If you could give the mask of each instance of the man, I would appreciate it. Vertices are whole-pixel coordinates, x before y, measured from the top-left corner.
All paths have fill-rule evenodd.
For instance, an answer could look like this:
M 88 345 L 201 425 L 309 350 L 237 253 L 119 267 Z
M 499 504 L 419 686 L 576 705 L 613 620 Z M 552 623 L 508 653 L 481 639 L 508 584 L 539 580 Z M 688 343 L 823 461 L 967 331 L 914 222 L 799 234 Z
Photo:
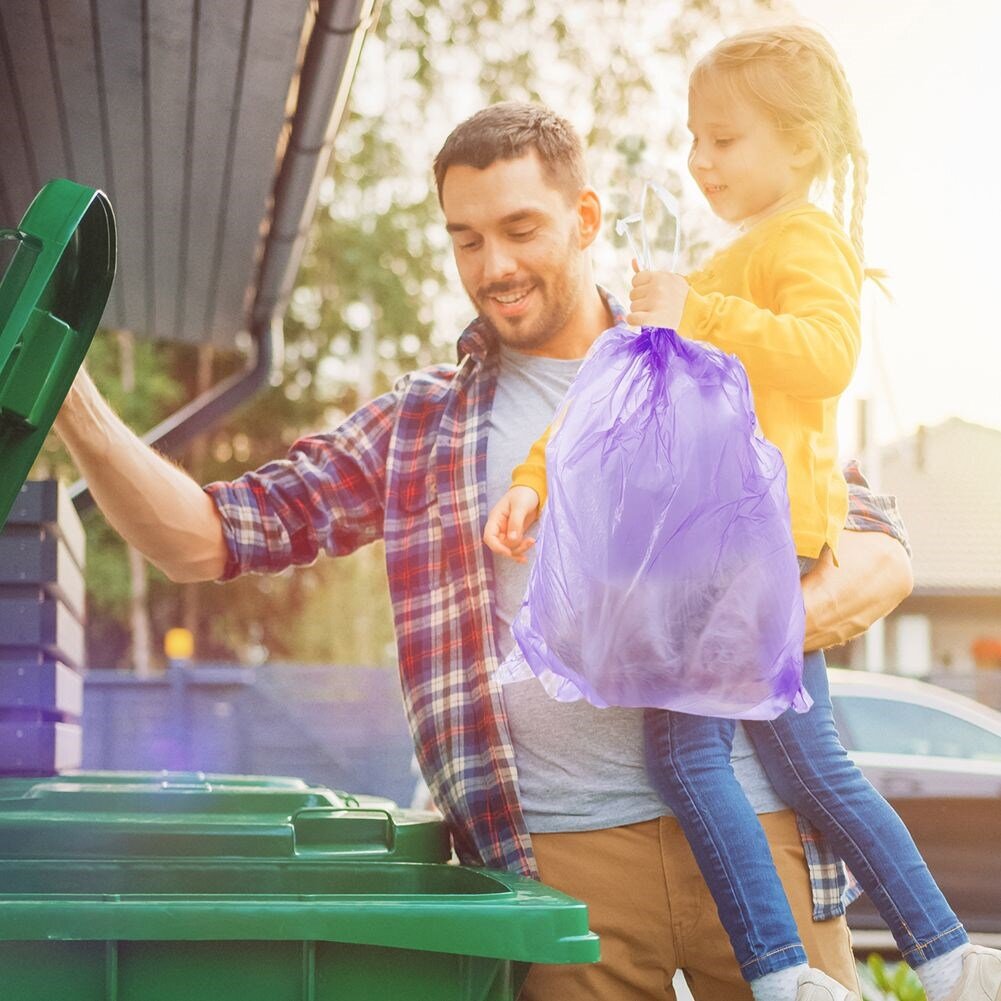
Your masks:
M 512 642 L 507 628 L 522 599 L 527 568 L 493 563 L 480 539 L 489 504 L 506 488 L 511 470 L 549 421 L 589 345 L 622 311 L 594 282 L 587 250 L 600 232 L 601 203 L 586 181 L 581 143 L 571 127 L 545 107 L 509 103 L 482 110 L 452 132 L 434 163 L 438 190 L 462 282 L 479 316 L 459 338 L 459 364 L 417 371 L 331 432 L 298 441 L 287 458 L 231 482 L 202 487 L 147 448 L 115 417 L 85 376 L 78 379 L 56 424 L 110 523 L 176 581 L 228 579 L 245 572 L 274 572 L 384 538 L 405 702 L 423 775 L 448 821 L 460 860 L 535 875 L 589 903 L 592 927 L 602 936 L 603 961 L 593 967 L 535 967 L 522 995 L 530 1000 L 671 998 L 674 970 L 684 968 L 698 1000 L 726 1001 L 750 996 L 683 836 L 645 780 L 639 711 L 554 703 L 533 680 L 499 690 L 490 677 Z M 804 582 L 811 646 L 827 645 L 858 633 L 910 591 L 910 570 L 890 505 L 859 489 L 854 495 L 853 528 L 841 544 L 841 568 L 826 564 Z M 735 747 L 734 765 L 766 829 L 812 964 L 851 984 L 855 975 L 843 916 L 841 871 L 774 795 L 746 742 Z

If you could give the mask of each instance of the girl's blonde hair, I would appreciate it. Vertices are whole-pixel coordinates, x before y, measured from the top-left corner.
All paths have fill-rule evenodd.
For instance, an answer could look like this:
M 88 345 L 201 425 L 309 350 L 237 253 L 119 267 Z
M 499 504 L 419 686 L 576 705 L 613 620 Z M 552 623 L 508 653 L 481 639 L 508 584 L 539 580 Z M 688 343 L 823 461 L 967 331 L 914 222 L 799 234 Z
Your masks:
M 844 70 L 831 44 L 820 32 L 800 24 L 746 31 L 723 40 L 698 62 L 691 76 L 690 89 L 696 90 L 711 79 L 713 86 L 730 87 L 733 95 L 755 103 L 770 115 L 779 131 L 803 135 L 818 152 L 815 179 L 833 178 L 834 213 L 843 225 L 849 163 L 851 167 L 852 193 L 849 234 L 860 260 L 864 262 L 863 217 L 868 175 L 868 157 L 862 143 L 854 101 Z

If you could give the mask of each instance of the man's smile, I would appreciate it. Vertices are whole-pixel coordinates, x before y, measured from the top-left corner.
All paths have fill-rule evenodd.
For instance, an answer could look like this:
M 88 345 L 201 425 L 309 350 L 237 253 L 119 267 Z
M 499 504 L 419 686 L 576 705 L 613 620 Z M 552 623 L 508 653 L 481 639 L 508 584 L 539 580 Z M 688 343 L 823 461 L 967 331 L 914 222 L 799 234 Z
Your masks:
M 530 286 L 524 289 L 491 295 L 487 297 L 493 302 L 502 316 L 511 317 L 518 315 L 524 311 L 529 297 L 536 286 Z

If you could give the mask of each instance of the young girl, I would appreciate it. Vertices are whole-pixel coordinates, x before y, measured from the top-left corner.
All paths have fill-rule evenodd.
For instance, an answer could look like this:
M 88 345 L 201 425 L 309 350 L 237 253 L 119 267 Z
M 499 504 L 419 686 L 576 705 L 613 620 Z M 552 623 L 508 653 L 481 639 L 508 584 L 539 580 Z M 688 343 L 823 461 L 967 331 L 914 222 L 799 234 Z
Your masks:
M 738 356 L 747 370 L 761 430 L 782 452 L 786 465 L 794 541 L 804 573 L 827 546 L 834 550 L 847 513 L 847 488 L 837 462 L 836 409 L 857 360 L 866 163 L 851 93 L 836 53 L 819 33 L 801 26 L 744 33 L 723 41 L 696 66 L 689 89 L 690 170 L 718 217 L 740 226 L 741 235 L 694 275 L 639 271 L 633 278 L 631 324 L 669 328 Z M 943 898 L 902 822 L 848 758 L 835 730 L 823 654 L 805 655 L 803 681 L 814 702 L 807 714 L 789 711 L 773 721 L 744 721 L 759 757 L 781 798 L 824 833 L 867 891 L 892 931 L 902 955 L 918 972 L 930 1001 L 1001 1001 L 1001 953 L 970 947 L 966 932 Z M 649 709 L 645 715 L 647 762 L 652 781 L 685 830 L 756 1001 L 856 998 L 854 994 L 809 966 L 763 832 L 729 766 L 735 721 Z M 545 501 L 545 447 L 548 431 L 514 473 L 514 486 L 490 514 L 484 539 L 493 551 L 522 560 L 531 542 L 520 535 Z M 849 163 L 853 184 L 849 239 L 837 221 L 808 201 L 814 182 L 833 174 L 835 214 L 842 217 Z

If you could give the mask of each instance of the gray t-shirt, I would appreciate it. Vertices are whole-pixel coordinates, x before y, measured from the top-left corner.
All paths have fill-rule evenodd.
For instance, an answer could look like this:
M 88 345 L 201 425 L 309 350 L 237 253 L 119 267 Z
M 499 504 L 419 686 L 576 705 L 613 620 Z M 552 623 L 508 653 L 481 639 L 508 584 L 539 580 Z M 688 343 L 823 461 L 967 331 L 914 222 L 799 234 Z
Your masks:
M 503 685 L 502 692 L 514 747 L 522 805 L 530 833 L 596 830 L 645 821 L 670 813 L 647 779 L 643 753 L 642 710 L 618 708 L 599 709 L 584 701 L 561 703 L 549 698 L 535 679 Z M 547 428 L 581 361 L 538 357 L 503 348 L 487 446 L 487 487 L 490 507 L 508 489 L 513 468 L 524 460 L 531 445 Z M 509 628 L 523 600 L 530 565 L 494 556 L 500 654 L 505 656 L 514 644 Z M 754 809 L 761 814 L 785 808 L 766 777 L 742 726 L 737 726 L 731 764 Z

